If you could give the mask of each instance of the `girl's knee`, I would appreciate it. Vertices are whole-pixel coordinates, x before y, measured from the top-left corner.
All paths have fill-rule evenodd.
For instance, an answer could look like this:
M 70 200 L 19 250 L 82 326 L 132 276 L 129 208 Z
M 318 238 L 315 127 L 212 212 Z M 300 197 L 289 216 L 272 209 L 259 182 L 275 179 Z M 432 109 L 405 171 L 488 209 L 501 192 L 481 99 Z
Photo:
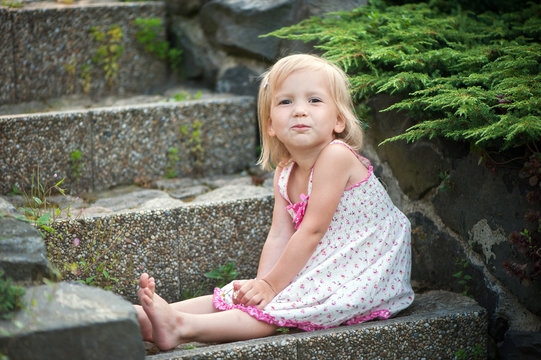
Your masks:
M 244 324 L 244 326 L 249 327 L 254 334 L 258 334 L 253 337 L 261 337 L 273 335 L 276 332 L 277 326 L 273 325 L 261 320 L 259 320 L 252 316 L 247 313 L 240 310 L 233 310 L 236 314 L 236 320 L 238 324 Z

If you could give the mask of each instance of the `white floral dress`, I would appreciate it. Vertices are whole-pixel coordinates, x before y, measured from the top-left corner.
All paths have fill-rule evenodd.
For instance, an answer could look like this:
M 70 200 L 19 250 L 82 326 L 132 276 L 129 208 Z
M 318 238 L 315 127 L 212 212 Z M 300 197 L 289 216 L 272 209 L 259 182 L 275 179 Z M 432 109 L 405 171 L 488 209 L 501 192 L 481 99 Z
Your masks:
M 281 291 L 264 309 L 232 303 L 233 290 L 231 283 L 214 291 L 214 305 L 218 310 L 239 309 L 260 320 L 279 326 L 296 327 L 306 330 L 315 330 L 346 324 L 355 324 L 378 318 L 389 318 L 410 305 L 414 297 L 410 282 L 411 260 L 410 224 L 406 216 L 395 207 L 384 188 L 375 176 L 369 161 L 350 149 L 369 170 L 369 174 L 364 180 L 345 190 L 326 233 L 305 266 L 286 288 Z M 294 163 L 292 162 L 282 170 L 277 183 L 280 193 L 290 204 L 287 208 L 298 228 L 301 222 L 311 189 L 312 178 L 310 177 L 307 196 L 302 195 L 300 204 L 291 204 L 287 194 L 287 185 Z M 339 140 L 331 142 L 347 145 Z

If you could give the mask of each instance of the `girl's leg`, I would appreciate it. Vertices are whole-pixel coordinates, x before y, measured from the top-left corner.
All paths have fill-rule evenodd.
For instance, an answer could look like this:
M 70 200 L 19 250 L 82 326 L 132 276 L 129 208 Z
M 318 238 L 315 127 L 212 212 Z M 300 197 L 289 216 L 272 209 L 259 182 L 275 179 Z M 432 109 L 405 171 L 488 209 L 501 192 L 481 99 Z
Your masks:
M 212 313 L 218 311 L 214 306 L 212 301 L 213 297 L 212 295 L 208 295 L 169 304 L 174 310 L 187 313 L 200 314 Z M 142 306 L 138 305 L 134 305 L 137 313 L 143 339 L 147 341 L 153 341 L 152 332 L 152 324 L 149 319 Z M 140 282 L 140 288 L 138 291 L 138 295 L 142 304 L 143 289 L 148 287 L 153 293 L 155 290 L 155 282 L 154 278 L 149 278 L 148 274 L 145 273 L 141 275 Z
M 177 310 L 154 292 L 152 288 L 148 286 L 140 289 L 140 298 L 143 309 L 151 323 L 152 333 L 152 341 L 162 350 L 170 349 L 182 343 L 193 341 L 204 342 L 221 342 L 251 339 L 270 335 L 275 332 L 276 326 L 258 320 L 239 310 L 231 310 L 200 314 L 186 313 Z

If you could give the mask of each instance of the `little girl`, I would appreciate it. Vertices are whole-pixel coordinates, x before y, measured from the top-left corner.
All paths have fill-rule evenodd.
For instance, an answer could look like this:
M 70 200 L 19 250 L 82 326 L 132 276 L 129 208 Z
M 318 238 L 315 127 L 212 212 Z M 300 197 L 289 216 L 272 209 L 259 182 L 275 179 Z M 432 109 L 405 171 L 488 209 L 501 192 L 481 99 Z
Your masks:
M 261 254 L 256 279 L 234 281 L 210 295 L 169 304 L 155 293 L 155 281 L 146 274 L 141 275 L 139 295 L 142 306 L 136 306 L 143 338 L 155 342 L 160 349 L 169 349 L 185 342 L 220 342 L 242 340 L 272 335 L 278 326 L 296 327 L 306 330 L 317 330 L 345 324 L 355 324 L 377 318 L 386 319 L 410 305 L 414 295 L 410 285 L 411 254 L 409 221 L 393 204 L 380 182 L 376 179 L 369 161 L 355 153 L 361 146 L 362 132 L 354 113 L 346 75 L 336 66 L 321 58 L 310 55 L 292 55 L 279 60 L 263 77 L 258 96 L 258 113 L 262 145 L 262 153 L 259 162 L 266 170 L 275 165 L 274 185 L 275 201 L 271 228 Z

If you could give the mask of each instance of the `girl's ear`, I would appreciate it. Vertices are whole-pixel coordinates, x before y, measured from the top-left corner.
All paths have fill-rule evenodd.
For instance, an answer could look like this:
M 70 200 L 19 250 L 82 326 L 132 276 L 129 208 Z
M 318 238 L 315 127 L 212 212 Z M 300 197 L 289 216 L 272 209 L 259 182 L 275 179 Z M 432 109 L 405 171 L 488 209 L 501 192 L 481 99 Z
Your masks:
M 272 121 L 270 117 L 269 116 L 268 123 L 268 127 L 267 131 L 268 135 L 272 137 L 276 135 L 276 134 L 272 126 Z
M 334 128 L 334 133 L 342 133 L 345 129 L 345 121 L 341 115 L 338 115 L 336 121 Z

